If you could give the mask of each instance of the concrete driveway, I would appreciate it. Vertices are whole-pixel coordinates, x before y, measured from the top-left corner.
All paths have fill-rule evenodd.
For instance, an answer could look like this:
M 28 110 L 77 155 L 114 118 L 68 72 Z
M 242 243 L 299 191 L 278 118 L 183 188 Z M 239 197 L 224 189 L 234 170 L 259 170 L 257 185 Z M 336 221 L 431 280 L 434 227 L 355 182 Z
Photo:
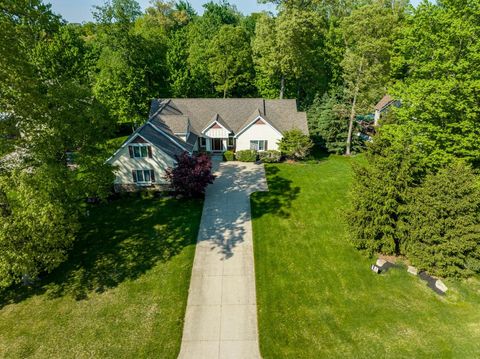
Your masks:
M 258 336 L 253 248 L 250 203 L 250 194 L 257 191 L 266 191 L 267 187 L 263 165 L 235 162 L 216 162 L 215 166 L 217 179 L 207 189 L 193 267 L 185 319 L 180 358 L 210 359 L 223 358 L 255 359 L 260 358 Z

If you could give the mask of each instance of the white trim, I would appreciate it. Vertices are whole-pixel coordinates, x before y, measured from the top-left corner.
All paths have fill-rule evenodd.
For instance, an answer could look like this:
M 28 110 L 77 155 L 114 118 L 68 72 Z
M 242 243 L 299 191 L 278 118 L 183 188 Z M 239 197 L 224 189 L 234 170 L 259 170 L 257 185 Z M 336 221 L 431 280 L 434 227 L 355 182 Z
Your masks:
M 136 131 L 115 151 L 113 155 L 108 158 L 105 162 L 106 163 L 110 162 L 110 160 L 114 159 L 119 152 L 126 146 L 130 144 L 133 140 L 137 138 L 137 136 L 140 137 L 149 144 L 154 147 L 159 148 L 146 139 L 138 133 L 146 124 L 144 124 Z
M 252 142 L 257 142 L 257 146 L 258 148 L 254 150 L 261 152 L 266 151 L 265 147 L 266 148 L 268 148 L 268 140 L 250 140 L 250 150 L 251 148 Z M 261 142 L 263 142 L 263 150 L 261 150 L 259 149 L 260 145 L 258 144 Z
M 142 186 L 146 186 L 151 185 L 156 182 L 154 182 L 152 181 L 151 174 L 152 170 L 154 173 L 154 170 L 152 169 L 146 169 L 143 168 L 139 169 L 134 169 L 135 172 L 136 170 L 136 177 L 137 181 L 133 183 L 135 183 L 137 185 Z M 144 179 L 145 177 L 145 171 L 148 171 L 150 177 L 150 181 L 138 181 L 138 171 L 142 171 L 143 172 L 142 175 Z
M 283 136 L 283 134 L 269 123 L 268 121 L 261 116 L 260 115 L 258 116 L 248 124 L 241 129 L 234 137 L 236 139 L 251 126 L 257 121 L 260 119 L 262 120 L 268 125 L 277 133 L 281 136 Z
M 229 130 L 219 122 L 216 120 L 212 120 L 214 121 L 211 121 L 201 133 L 204 134 L 209 130 L 215 123 L 222 127 L 225 131 L 229 133 L 229 134 L 233 132 L 230 130 Z
M 156 126 L 150 122 L 147 122 L 147 124 L 148 124 L 154 128 L 157 131 L 161 133 L 166 137 L 173 143 L 177 145 L 183 149 L 185 151 L 189 153 L 192 153 L 184 147 L 181 143 L 179 143 L 175 140 L 169 135 L 164 131 L 160 129 Z M 175 134 L 174 137 L 176 137 Z

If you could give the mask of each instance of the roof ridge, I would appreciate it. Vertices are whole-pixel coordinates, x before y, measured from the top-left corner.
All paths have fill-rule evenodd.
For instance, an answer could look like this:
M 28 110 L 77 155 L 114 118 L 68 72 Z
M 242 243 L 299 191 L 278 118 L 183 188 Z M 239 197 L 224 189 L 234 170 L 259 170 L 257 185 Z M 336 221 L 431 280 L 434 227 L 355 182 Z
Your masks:
M 183 144 L 189 145 L 187 143 L 180 138 L 174 135 L 172 136 L 159 128 L 152 123 L 151 122 L 147 122 L 151 127 L 159 133 L 166 137 L 172 142 L 176 145 L 181 148 L 185 151 L 189 152 L 185 146 Z

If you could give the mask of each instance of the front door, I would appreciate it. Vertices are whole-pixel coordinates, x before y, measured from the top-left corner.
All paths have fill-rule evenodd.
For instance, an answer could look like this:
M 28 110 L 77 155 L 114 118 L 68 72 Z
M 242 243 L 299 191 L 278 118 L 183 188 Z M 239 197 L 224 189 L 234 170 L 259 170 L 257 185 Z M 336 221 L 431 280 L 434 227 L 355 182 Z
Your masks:
M 212 140 L 212 147 L 213 151 L 218 152 L 222 152 L 223 150 L 223 142 L 221 138 L 215 138 L 213 139 Z

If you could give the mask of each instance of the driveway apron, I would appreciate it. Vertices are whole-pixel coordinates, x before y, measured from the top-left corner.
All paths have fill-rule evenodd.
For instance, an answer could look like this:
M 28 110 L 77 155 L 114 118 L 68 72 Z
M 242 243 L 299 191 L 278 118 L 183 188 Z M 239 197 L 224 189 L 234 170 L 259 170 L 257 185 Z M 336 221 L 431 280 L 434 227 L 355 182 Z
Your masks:
M 214 168 L 217 179 L 207 189 L 193 267 L 185 318 L 181 350 L 179 358 L 186 359 L 192 358 L 199 359 L 206 358 L 251 359 L 260 358 L 258 336 L 253 247 L 250 202 L 250 194 L 257 191 L 266 191 L 267 187 L 263 165 L 248 163 L 214 161 Z

